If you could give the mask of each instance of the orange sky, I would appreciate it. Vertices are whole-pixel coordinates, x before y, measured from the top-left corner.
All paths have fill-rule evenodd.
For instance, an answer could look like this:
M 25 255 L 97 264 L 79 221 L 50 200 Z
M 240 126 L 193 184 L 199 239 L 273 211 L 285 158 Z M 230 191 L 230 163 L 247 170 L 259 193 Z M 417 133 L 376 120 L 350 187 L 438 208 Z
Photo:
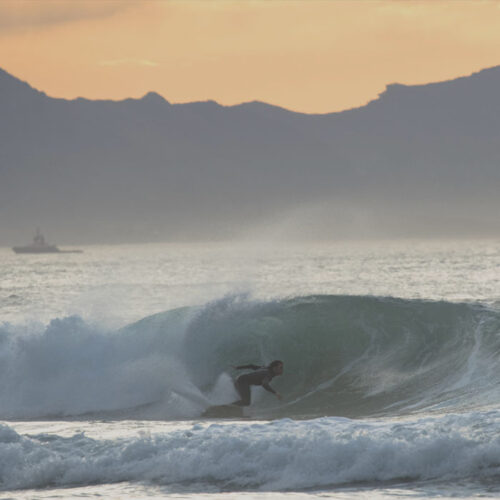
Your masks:
M 181 102 L 211 99 L 227 105 L 253 100 L 259 100 L 304 112 L 329 112 L 361 105 L 372 99 L 391 82 L 415 84 L 448 79 L 500 64 L 500 2 L 476 0 L 421 1 L 403 0 L 212 0 L 0 0 L 0 67 L 54 97 L 121 98 L 139 97 L 153 89 L 171 102 Z

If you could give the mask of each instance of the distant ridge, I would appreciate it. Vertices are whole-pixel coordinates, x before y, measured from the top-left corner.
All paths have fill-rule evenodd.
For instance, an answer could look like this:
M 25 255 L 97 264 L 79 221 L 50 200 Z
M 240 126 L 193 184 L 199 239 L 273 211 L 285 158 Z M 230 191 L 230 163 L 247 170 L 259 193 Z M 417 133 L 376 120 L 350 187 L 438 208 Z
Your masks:
M 260 101 L 250 101 L 232 105 L 222 105 L 213 100 L 201 101 L 195 101 L 187 103 L 171 103 L 161 95 L 151 90 L 139 99 L 129 98 L 119 100 L 105 99 L 94 100 L 83 97 L 78 97 L 74 99 L 67 99 L 55 97 L 50 98 L 70 102 L 75 101 L 98 102 L 117 102 L 144 101 L 168 104 L 178 106 L 205 104 L 225 108 L 248 108 L 255 107 L 264 110 L 280 110 L 303 115 L 334 115 L 358 109 L 362 109 L 371 104 L 396 95 L 403 95 L 408 90 L 417 91 L 421 89 L 425 92 L 431 92 L 440 87 L 449 88 L 450 84 L 467 88 L 480 82 L 488 87 L 496 79 L 500 79 L 500 65 L 480 70 L 471 74 L 424 84 L 415 84 L 411 85 L 398 83 L 387 84 L 385 89 L 378 96 L 365 105 L 334 112 L 314 113 L 308 113 L 293 111 L 283 107 Z M 17 78 L 0 67 L 0 92 L 19 89 L 24 87 L 25 91 L 30 91 L 38 95 L 47 97 L 45 92 L 37 90 L 28 83 Z
M 298 113 L 258 101 L 225 107 L 213 101 L 173 104 L 153 91 L 140 98 L 120 101 L 52 98 L 0 69 L 0 245 L 20 241 L 34 225 L 43 226 L 63 244 L 235 238 L 247 235 L 282 238 L 323 239 L 379 237 L 428 237 L 499 236 L 500 143 L 500 67 L 493 67 L 456 79 L 423 85 L 390 84 L 378 97 L 364 106 L 336 113 L 318 114 Z

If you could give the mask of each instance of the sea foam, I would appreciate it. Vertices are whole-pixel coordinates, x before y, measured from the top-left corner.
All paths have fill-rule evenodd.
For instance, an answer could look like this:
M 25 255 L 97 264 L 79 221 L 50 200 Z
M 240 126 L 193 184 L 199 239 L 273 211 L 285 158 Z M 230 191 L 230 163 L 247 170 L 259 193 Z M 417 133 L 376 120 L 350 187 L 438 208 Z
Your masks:
M 64 487 L 127 481 L 142 481 L 195 491 L 199 485 L 208 484 L 221 491 L 255 490 L 276 491 L 320 488 L 335 485 L 394 482 L 406 483 L 419 480 L 490 480 L 500 475 L 500 441 L 495 430 L 500 426 L 500 411 L 480 415 L 474 413 L 399 421 L 355 420 L 331 417 L 306 421 L 279 420 L 265 423 L 196 424 L 184 429 L 111 440 L 89 438 L 83 432 L 67 438 L 53 434 L 21 435 L 7 425 L 0 426 L 0 486 L 5 490 L 59 486 Z

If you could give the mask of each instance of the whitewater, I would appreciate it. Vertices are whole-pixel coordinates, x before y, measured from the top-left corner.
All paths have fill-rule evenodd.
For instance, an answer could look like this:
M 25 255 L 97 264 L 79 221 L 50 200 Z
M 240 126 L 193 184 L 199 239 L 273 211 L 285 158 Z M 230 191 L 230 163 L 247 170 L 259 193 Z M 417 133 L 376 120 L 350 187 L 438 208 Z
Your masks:
M 87 246 L 82 254 L 16 255 L 8 248 L 0 248 L 0 498 L 245 498 L 294 500 L 308 498 L 499 498 L 500 492 L 500 241 L 415 241 L 294 245 L 178 244 Z M 283 396 L 281 402 L 259 387 L 252 390 L 252 403 L 242 419 L 209 419 L 201 417 L 208 405 L 228 403 L 237 398 L 232 381 L 239 373 L 233 365 L 268 363 L 282 358 L 286 370 L 271 383 Z

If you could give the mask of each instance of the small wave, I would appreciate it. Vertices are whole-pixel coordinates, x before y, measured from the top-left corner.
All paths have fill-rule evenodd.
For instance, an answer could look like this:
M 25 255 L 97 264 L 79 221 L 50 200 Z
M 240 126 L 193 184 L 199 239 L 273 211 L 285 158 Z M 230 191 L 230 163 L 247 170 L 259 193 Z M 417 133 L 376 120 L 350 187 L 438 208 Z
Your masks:
M 447 481 L 473 479 L 477 481 L 498 478 L 500 473 L 500 440 L 497 435 L 500 419 L 498 411 L 480 415 L 475 414 L 451 415 L 403 422 L 361 421 L 330 417 L 309 421 L 276 420 L 272 422 L 235 425 L 193 425 L 187 429 L 114 440 L 91 439 L 82 433 L 69 437 L 43 434 L 22 436 L 6 425 L 0 425 L 0 488 L 5 490 L 52 487 L 63 487 L 135 481 L 164 485 L 184 485 L 184 490 L 208 483 L 220 491 L 260 490 L 273 491 L 310 489 L 339 485 L 383 483 L 389 481 L 409 482 L 438 479 Z

